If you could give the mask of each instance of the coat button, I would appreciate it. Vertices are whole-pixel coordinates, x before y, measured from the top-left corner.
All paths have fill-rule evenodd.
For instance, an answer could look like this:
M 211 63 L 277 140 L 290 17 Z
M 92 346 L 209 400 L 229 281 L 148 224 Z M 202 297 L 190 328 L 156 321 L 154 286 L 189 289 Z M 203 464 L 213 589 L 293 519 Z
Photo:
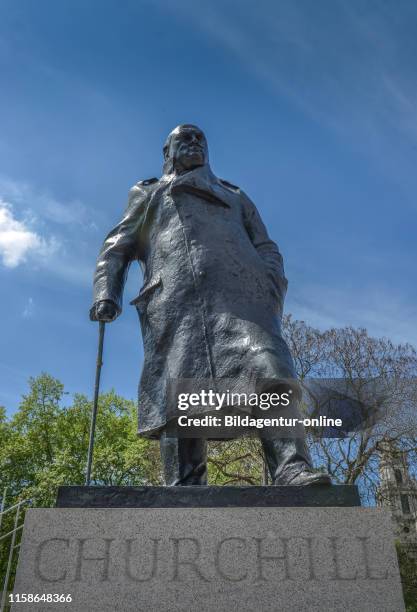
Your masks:
M 206 271 L 200 270 L 198 274 L 200 278 L 201 278 L 205 277 L 206 273 L 204 272 Z

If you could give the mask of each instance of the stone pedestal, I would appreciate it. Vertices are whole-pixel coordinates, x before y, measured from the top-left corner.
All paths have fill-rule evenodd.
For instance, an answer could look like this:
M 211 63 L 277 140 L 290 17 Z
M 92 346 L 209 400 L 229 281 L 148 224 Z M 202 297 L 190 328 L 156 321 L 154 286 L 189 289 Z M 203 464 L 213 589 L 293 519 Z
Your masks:
M 63 486 L 59 487 L 56 506 L 63 508 L 163 508 L 248 507 L 343 507 L 360 506 L 360 500 L 356 486 L 348 485 L 307 487 L 297 486 L 202 486 L 158 487 L 137 487 Z
M 54 610 L 78 612 L 101 611 L 169 612 L 242 611 L 401 612 L 404 608 L 389 513 L 382 509 L 353 507 L 244 507 L 235 504 L 221 507 L 157 507 L 124 508 L 60 507 L 52 509 L 32 509 L 27 512 L 14 593 L 53 593 L 71 595 L 72 603 L 17 604 L 11 610 Z M 191 495 L 198 499 L 198 487 Z

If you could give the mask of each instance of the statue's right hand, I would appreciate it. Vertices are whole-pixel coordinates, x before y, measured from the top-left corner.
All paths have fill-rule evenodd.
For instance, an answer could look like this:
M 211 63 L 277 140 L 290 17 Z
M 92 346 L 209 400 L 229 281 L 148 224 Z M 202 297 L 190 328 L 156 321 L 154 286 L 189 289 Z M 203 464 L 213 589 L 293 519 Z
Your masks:
M 116 318 L 118 314 L 118 309 L 115 303 L 111 301 L 107 300 L 103 300 L 98 302 L 95 306 L 95 319 L 99 321 L 110 322 Z

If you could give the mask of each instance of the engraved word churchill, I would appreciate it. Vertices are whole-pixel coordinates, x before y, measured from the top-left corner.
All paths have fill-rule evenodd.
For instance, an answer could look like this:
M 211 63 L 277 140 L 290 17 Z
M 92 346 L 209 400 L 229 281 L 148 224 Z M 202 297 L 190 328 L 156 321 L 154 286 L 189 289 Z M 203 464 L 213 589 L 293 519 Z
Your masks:
M 203 132 L 194 125 L 180 125 L 170 133 L 164 147 L 163 177 L 140 181 L 130 191 L 127 208 L 121 221 L 106 237 L 97 261 L 94 283 L 94 303 L 90 313 L 91 320 L 110 322 L 121 313 L 123 288 L 130 263 L 137 259 L 143 271 L 144 283 L 139 295 L 132 302 L 139 314 L 144 346 L 144 362 L 139 388 L 138 413 L 140 435 L 159 439 L 166 485 L 207 485 L 207 439 L 173 436 L 169 426 L 177 414 L 172 395 L 172 381 L 192 381 L 196 391 L 200 381 L 211 381 L 219 386 L 224 381 L 243 381 L 243 387 L 253 385 L 257 392 L 282 391 L 283 381 L 295 380 L 294 365 L 288 348 L 281 334 L 281 319 L 287 284 L 281 255 L 276 244 L 271 240 L 254 204 L 240 188 L 215 176 L 209 166 L 207 141 Z M 284 437 L 259 434 L 274 485 L 330 484 L 329 475 L 314 472 L 310 455 L 305 443 L 304 431 L 300 428 L 295 434 Z M 285 416 L 298 417 L 297 398 Z M 203 406 L 196 406 L 195 411 L 198 415 L 205 411 Z
M 290 537 L 260 537 L 240 536 L 215 539 L 210 543 L 195 537 L 140 538 L 115 539 L 111 538 L 49 538 L 38 544 L 35 560 L 35 574 L 37 579 L 45 583 L 75 583 L 90 580 L 97 583 L 118 580 L 134 583 L 145 583 L 154 581 L 183 582 L 192 579 L 208 582 L 218 581 L 259 583 L 271 580 L 278 581 L 332 581 L 387 580 L 393 575 L 388 568 L 375 568 L 373 562 L 375 541 L 368 537 L 357 537 L 346 539 L 338 536 L 323 538 L 294 536 Z M 53 561 L 55 555 L 59 550 L 63 564 L 59 568 Z

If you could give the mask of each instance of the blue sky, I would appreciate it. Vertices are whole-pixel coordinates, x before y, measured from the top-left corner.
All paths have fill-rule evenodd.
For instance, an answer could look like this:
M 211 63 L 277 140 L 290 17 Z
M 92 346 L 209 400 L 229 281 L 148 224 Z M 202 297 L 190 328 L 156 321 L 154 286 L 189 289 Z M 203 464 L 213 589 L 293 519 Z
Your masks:
M 94 375 L 97 326 L 88 320 L 94 262 L 105 233 L 117 222 L 125 206 L 128 190 L 138 180 L 160 175 L 162 160 L 161 147 L 168 132 L 179 123 L 197 123 L 207 134 L 214 173 L 242 187 L 252 197 L 283 254 L 289 283 L 286 311 L 320 328 L 349 325 L 366 327 L 374 335 L 417 345 L 417 71 L 417 4 L 411 1 L 353 0 L 206 1 L 84 0 L 0 1 L 0 247 L 1 319 L 0 403 L 13 413 L 27 387 L 27 379 L 45 370 L 63 381 L 69 394 L 79 390 L 91 395 Z M 132 267 L 125 294 L 125 311 L 107 330 L 102 385 L 134 399 L 141 367 L 142 351 L 137 315 L 127 302 L 137 294 L 141 281 L 137 267 Z

